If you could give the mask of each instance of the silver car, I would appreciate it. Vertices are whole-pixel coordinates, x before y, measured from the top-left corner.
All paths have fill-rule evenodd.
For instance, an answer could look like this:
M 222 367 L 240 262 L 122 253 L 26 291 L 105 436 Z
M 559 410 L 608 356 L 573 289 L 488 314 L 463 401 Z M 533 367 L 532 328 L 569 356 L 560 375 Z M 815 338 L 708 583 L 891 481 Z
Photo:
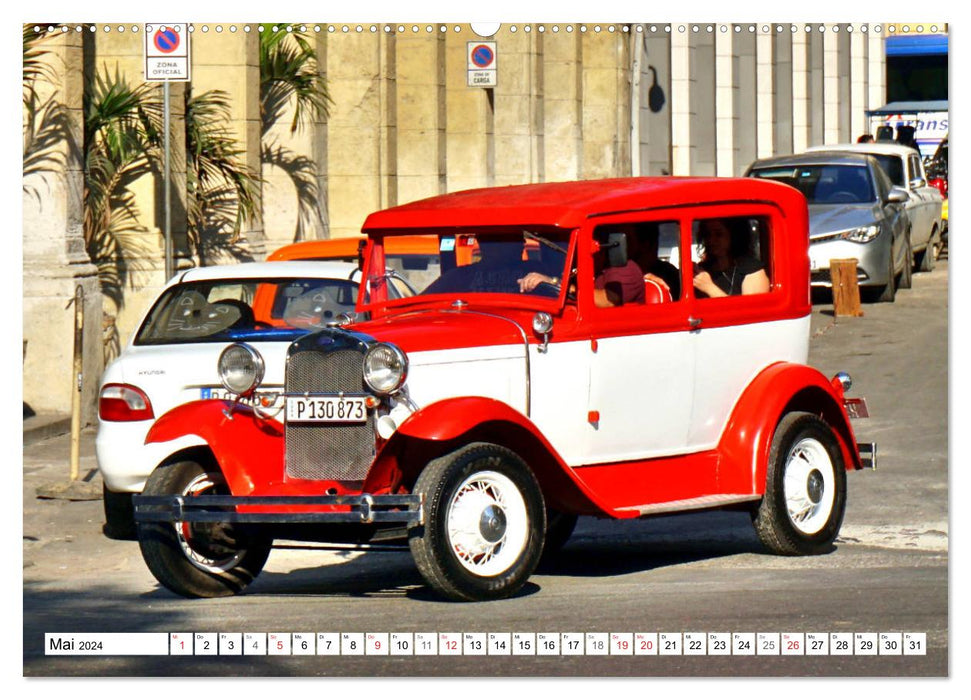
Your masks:
M 818 287 L 831 287 L 830 260 L 856 258 L 858 279 L 864 298 L 869 301 L 894 301 L 897 288 L 910 288 L 913 254 L 908 233 L 911 226 L 904 209 L 909 195 L 901 188 L 893 186 L 885 171 L 871 155 L 840 152 L 818 152 L 759 160 L 750 165 L 746 176 L 771 179 L 793 186 L 804 194 L 809 204 L 811 284 Z
M 823 151 L 842 151 L 868 154 L 876 158 L 890 178 L 892 184 L 906 190 L 909 196 L 905 206 L 910 225 L 910 242 L 914 258 L 915 269 L 926 272 L 932 270 L 942 245 L 944 226 L 942 219 L 943 197 L 938 189 L 930 185 L 919 152 L 912 148 L 891 142 L 873 142 L 864 144 L 844 144 L 809 148 L 810 152 Z

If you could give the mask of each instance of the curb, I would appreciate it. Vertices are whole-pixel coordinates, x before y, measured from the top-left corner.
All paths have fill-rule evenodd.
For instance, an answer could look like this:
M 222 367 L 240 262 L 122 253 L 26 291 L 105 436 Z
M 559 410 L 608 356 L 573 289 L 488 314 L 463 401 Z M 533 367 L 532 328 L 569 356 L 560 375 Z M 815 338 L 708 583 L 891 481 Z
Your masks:
M 71 429 L 71 416 L 51 415 L 39 414 L 23 420 L 23 444 L 28 445 L 69 433 Z

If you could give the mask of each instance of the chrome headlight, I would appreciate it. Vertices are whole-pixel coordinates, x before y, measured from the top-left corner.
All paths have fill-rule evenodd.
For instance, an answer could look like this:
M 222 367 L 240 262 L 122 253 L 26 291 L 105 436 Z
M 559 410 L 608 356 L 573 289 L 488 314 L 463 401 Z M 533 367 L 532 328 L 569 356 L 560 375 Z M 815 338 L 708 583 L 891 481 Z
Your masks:
M 239 343 L 228 346 L 221 354 L 218 361 L 218 371 L 222 385 L 230 392 L 240 395 L 248 395 L 258 387 L 263 378 L 265 368 L 263 358 L 255 349 L 245 343 Z
M 840 234 L 842 238 L 853 242 L 864 243 L 871 241 L 880 233 L 880 227 L 877 225 L 872 225 L 868 226 L 855 228 L 844 231 Z
M 364 356 L 363 372 L 364 380 L 371 389 L 379 394 L 385 395 L 393 393 L 399 389 L 404 383 L 407 373 L 408 362 L 406 357 L 402 351 L 393 345 L 386 343 L 380 343 L 371 347 Z

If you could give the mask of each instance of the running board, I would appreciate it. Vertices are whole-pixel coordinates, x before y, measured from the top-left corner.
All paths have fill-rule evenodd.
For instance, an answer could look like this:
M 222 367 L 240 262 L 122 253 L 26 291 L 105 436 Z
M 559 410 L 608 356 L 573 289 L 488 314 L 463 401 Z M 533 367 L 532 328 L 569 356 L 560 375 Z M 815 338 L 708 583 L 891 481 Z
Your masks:
M 757 501 L 761 499 L 761 495 L 745 494 L 727 494 L 721 495 L 707 496 L 684 500 L 625 507 L 616 509 L 617 512 L 635 512 L 642 516 L 673 512 L 703 509 L 716 507 L 752 501 Z

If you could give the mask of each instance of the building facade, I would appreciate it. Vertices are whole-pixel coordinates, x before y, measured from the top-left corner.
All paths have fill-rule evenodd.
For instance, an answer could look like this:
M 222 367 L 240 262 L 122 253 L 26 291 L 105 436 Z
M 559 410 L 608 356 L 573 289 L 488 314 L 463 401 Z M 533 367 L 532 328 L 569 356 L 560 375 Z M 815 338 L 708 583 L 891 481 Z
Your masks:
M 484 186 L 639 175 L 739 176 L 754 158 L 799 151 L 813 145 L 849 141 L 867 130 L 865 112 L 885 103 L 884 36 L 878 24 L 503 24 L 492 37 L 479 37 L 466 25 L 307 24 L 303 25 L 196 25 L 191 28 L 191 84 L 172 83 L 172 229 L 177 269 L 201 262 L 187 242 L 184 91 L 224 90 L 229 100 L 228 128 L 248 169 L 260 175 L 261 205 L 226 246 L 204 260 L 261 259 L 271 250 L 295 240 L 355 235 L 371 211 L 441 193 Z M 121 294 L 111 299 L 99 293 L 99 272 L 84 253 L 84 95 L 95 75 L 114 74 L 139 85 L 143 78 L 144 27 L 68 24 L 35 28 L 46 33 L 40 60 L 50 68 L 36 85 L 63 108 L 69 129 L 54 147 L 58 155 L 40 172 L 24 170 L 24 400 L 35 411 L 66 411 L 70 405 L 72 313 L 64 307 L 79 285 L 84 289 L 87 309 L 84 340 L 86 421 L 95 419 L 95 396 L 104 356 L 105 336 L 124 344 L 164 280 L 161 173 L 153 169 L 129 184 L 136 210 L 137 253 L 126 259 L 127 274 Z M 285 107 L 286 118 L 268 124 L 261 112 L 261 38 L 273 32 L 297 33 L 311 49 L 330 96 L 327 113 L 292 121 L 294 103 Z M 470 42 L 495 41 L 496 87 L 469 87 Z

